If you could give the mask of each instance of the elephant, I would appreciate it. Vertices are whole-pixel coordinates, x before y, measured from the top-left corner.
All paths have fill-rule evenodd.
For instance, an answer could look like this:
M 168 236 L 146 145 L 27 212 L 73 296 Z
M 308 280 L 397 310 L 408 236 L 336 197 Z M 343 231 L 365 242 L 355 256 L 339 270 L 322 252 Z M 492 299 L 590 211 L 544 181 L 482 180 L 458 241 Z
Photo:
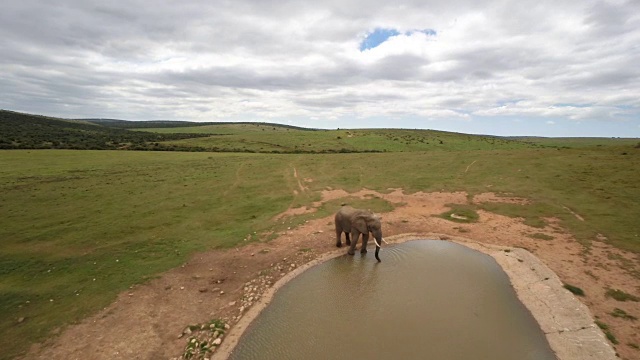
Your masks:
M 347 254 L 354 255 L 357 242 L 361 233 L 362 235 L 362 241 L 361 254 L 367 253 L 367 244 L 369 237 L 369 233 L 372 233 L 376 244 L 375 256 L 379 263 L 381 261 L 378 255 L 382 241 L 381 218 L 369 211 L 365 210 L 356 209 L 349 206 L 344 206 L 335 214 L 336 247 L 342 247 L 341 235 L 344 231 L 346 239 L 346 245 L 350 246 Z M 350 235 L 353 240 L 350 239 Z

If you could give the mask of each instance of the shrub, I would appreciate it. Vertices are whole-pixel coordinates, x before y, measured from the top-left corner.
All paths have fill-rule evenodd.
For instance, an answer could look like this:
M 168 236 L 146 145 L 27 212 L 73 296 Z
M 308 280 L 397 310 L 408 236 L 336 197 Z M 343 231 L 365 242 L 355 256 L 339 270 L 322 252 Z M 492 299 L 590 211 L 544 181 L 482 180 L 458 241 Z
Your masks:
M 636 302 L 640 301 L 640 298 L 637 297 L 631 294 L 629 294 L 621 290 L 617 289 L 608 289 L 605 294 L 605 295 L 608 299 L 610 297 L 618 301 L 624 302 L 627 301 L 632 301 Z
M 633 321 L 637 320 L 637 317 L 634 316 L 627 313 L 623 310 L 618 308 L 614 308 L 614 309 L 610 314 L 611 316 L 625 319 L 629 320 L 633 320 Z
M 568 290 L 572 293 L 577 296 L 585 296 L 585 295 L 584 291 L 580 288 L 569 284 L 564 284 L 563 287 Z

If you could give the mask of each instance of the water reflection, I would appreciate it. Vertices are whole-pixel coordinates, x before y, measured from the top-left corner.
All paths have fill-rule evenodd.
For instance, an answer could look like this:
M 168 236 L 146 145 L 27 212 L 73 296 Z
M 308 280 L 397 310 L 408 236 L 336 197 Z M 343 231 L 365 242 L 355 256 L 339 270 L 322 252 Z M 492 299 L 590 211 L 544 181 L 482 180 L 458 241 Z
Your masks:
M 382 263 L 377 263 L 372 254 L 339 257 L 309 270 L 280 289 L 273 301 L 249 328 L 232 354 L 231 359 L 477 359 L 556 359 L 541 331 L 526 308 L 518 301 L 505 273 L 491 257 L 451 242 L 422 240 L 386 247 Z

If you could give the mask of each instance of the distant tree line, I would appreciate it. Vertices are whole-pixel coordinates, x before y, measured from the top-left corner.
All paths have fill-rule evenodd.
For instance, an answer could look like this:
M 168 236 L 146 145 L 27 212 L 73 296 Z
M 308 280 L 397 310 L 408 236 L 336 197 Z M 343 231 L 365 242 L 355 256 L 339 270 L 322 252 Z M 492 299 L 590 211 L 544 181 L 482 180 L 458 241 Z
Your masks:
M 157 143 L 162 141 L 175 140 L 209 136 L 205 134 L 163 134 L 106 127 L 80 121 L 66 120 L 0 110 L 0 149 L 67 149 L 98 150 L 131 149 L 160 150 L 174 150 L 182 147 L 171 147 Z

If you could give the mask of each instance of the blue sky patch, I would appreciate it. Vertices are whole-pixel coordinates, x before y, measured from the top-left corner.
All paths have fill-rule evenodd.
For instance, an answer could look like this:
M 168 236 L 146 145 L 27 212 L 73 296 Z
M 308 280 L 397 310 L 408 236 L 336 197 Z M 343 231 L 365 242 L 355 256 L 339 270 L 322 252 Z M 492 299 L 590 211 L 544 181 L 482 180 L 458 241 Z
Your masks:
M 402 34 L 395 29 L 376 28 L 373 32 L 369 33 L 361 43 L 360 46 L 360 51 L 363 51 L 374 48 L 386 41 L 391 37 L 400 35 Z M 410 35 L 417 32 L 423 33 L 429 36 L 436 36 L 436 31 L 432 29 L 422 29 L 420 30 L 410 30 L 405 32 L 404 35 Z
M 434 36 L 437 34 L 435 30 L 431 29 L 423 29 L 421 30 L 412 30 L 407 32 L 406 34 L 409 35 L 416 32 L 424 33 L 426 35 L 430 36 Z
M 393 29 L 386 29 L 376 28 L 372 33 L 368 34 L 366 38 L 361 42 L 360 47 L 360 52 L 365 50 L 374 48 L 384 42 L 389 38 L 393 36 L 396 36 L 400 34 L 397 30 Z

